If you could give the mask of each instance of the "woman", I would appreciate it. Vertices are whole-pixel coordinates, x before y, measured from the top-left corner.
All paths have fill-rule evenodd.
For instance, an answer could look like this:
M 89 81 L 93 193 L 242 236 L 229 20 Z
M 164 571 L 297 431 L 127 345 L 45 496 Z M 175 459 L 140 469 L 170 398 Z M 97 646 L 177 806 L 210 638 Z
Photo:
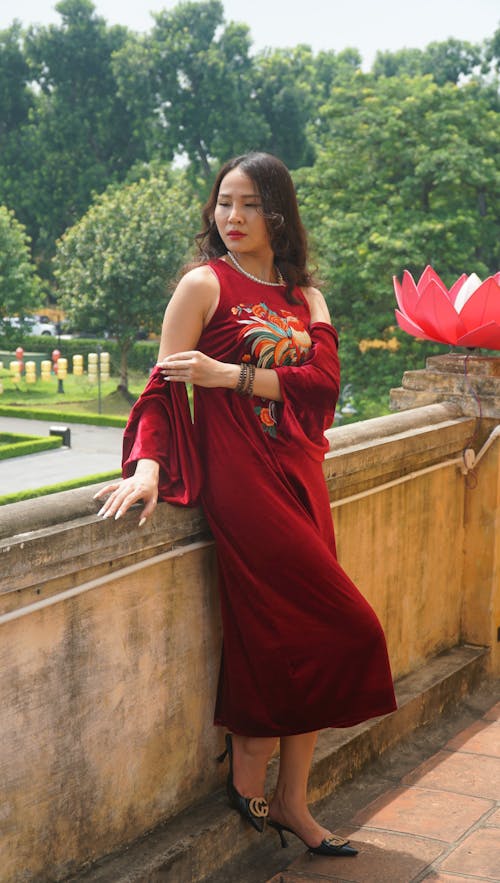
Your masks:
M 156 426 L 176 403 L 178 384 L 194 384 L 196 446 L 202 478 L 200 498 L 217 546 L 224 643 L 214 723 L 229 728 L 224 755 L 229 754 L 228 794 L 231 804 L 260 832 L 266 816 L 285 844 L 284 829 L 293 832 L 314 852 L 324 855 L 356 855 L 356 850 L 315 821 L 306 804 L 307 781 L 318 730 L 328 727 L 345 727 L 394 710 L 395 702 L 384 636 L 374 612 L 337 563 L 327 488 L 321 466 L 327 444 L 323 432 L 331 424 L 339 388 L 337 340 L 323 295 L 312 285 L 307 266 L 306 236 L 300 220 L 293 184 L 286 168 L 277 158 L 261 152 L 234 158 L 221 169 L 203 214 L 205 228 L 199 239 L 201 262 L 183 275 L 166 309 L 157 370 L 131 417 L 125 443 L 124 482 L 103 488 L 99 496 L 111 493 L 99 514 L 118 518 L 139 500 L 145 501 L 140 524 L 152 513 L 159 497 L 189 504 L 189 493 L 169 489 L 168 458 Z M 276 791 L 269 806 L 264 798 L 266 767 L 280 738 L 280 769 Z

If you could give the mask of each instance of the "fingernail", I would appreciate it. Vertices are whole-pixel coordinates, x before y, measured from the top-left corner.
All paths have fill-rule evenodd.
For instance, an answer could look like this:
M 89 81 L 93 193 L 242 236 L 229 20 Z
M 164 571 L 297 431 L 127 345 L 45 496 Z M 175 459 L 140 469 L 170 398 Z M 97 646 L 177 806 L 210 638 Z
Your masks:
M 146 522 L 146 518 L 144 517 L 142 517 L 139 522 L 139 525 L 137 526 L 142 527 Z
M 115 515 L 115 520 L 118 520 L 121 516 L 122 513 L 118 510 Z
M 103 520 L 108 518 L 111 517 L 111 513 L 108 511 L 103 514 Z
M 102 515 L 104 511 L 104 507 L 101 507 L 101 508 L 97 514 L 97 516 L 101 516 Z

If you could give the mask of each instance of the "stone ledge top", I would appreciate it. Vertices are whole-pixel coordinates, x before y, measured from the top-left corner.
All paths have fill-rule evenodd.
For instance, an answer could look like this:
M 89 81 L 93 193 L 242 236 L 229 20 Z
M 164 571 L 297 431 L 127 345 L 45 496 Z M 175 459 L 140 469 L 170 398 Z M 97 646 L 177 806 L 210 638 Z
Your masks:
M 431 356 L 426 359 L 426 366 L 428 369 L 444 373 L 463 374 L 479 376 L 478 375 L 500 378 L 500 356 L 480 356 L 473 354 L 448 353 L 443 355 Z
M 107 483 L 100 483 L 20 502 L 8 504 L 0 507 L 0 541 L 17 536 L 82 519 L 94 520 L 101 504 L 93 500 L 94 494 Z M 460 406 L 449 402 L 443 402 L 409 410 L 331 429 L 326 432 L 330 447 L 330 456 L 334 456 L 336 452 L 365 445 L 372 445 L 379 438 L 381 443 L 398 434 L 463 418 Z M 179 509 L 184 507 L 171 506 L 166 503 L 161 505 L 171 510 L 173 518 L 180 519 Z

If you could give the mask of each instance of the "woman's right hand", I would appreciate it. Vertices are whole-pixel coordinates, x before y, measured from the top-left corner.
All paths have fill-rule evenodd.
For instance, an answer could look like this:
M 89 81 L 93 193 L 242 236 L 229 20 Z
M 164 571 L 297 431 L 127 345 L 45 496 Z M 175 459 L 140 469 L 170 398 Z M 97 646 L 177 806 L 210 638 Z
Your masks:
M 144 459 L 138 461 L 135 474 L 123 480 L 110 483 L 95 494 L 94 499 L 99 500 L 107 496 L 106 501 L 97 514 L 105 519 L 112 517 L 116 520 L 123 516 L 129 508 L 139 500 L 143 500 L 145 504 L 139 521 L 139 528 L 143 525 L 148 517 L 152 514 L 157 504 L 158 496 L 159 465 L 156 461 Z

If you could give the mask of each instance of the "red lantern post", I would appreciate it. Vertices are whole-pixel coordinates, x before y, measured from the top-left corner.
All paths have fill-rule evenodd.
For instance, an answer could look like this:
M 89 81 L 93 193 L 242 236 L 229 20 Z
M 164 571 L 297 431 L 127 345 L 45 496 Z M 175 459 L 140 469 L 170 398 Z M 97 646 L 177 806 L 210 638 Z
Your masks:
M 54 374 L 58 375 L 58 363 L 60 356 L 61 358 L 61 353 L 58 349 L 54 349 L 51 355 L 53 367 Z M 58 393 L 64 393 L 63 379 L 58 376 Z
M 19 374 L 21 374 L 24 369 L 24 360 L 23 362 L 24 351 L 23 347 L 19 346 L 18 346 L 15 351 L 15 356 L 19 363 Z

